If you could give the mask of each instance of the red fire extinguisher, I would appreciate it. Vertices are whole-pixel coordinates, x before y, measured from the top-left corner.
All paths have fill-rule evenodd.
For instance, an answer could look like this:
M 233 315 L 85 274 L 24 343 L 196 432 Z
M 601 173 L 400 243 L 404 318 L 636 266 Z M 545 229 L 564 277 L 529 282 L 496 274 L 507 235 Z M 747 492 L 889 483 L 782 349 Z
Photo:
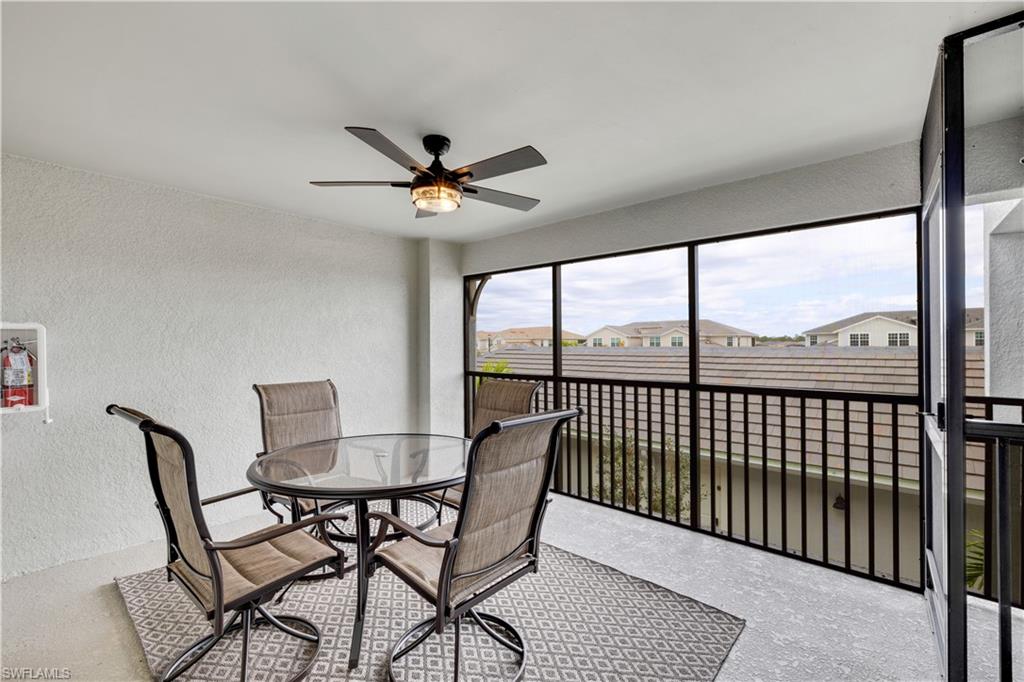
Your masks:
M 18 337 L 12 337 L 6 346 L 2 361 L 2 407 L 30 406 L 35 404 L 34 391 L 35 358 L 27 349 Z

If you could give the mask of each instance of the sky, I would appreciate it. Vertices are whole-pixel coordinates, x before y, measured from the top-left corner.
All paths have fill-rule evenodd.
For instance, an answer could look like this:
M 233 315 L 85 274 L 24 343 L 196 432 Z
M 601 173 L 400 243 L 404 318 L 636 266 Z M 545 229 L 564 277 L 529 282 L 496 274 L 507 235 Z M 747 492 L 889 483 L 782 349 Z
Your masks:
M 916 309 L 916 254 L 915 217 L 908 215 L 708 244 L 699 247 L 699 316 L 767 336 L 795 335 L 811 328 L 861 312 Z M 687 315 L 687 269 L 685 248 L 562 265 L 563 329 L 586 335 L 607 324 L 622 324 L 636 320 L 685 319 Z M 548 267 L 493 276 L 484 289 L 478 308 L 477 330 L 495 331 L 509 327 L 551 325 L 551 272 Z M 981 306 L 983 298 L 982 226 L 980 206 L 967 211 L 966 257 L 968 306 Z

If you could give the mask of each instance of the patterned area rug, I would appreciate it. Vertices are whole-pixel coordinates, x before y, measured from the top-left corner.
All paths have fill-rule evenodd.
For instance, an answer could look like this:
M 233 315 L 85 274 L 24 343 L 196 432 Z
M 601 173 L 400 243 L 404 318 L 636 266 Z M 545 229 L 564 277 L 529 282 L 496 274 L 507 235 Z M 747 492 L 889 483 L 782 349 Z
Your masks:
M 482 604 L 480 610 L 498 615 L 517 627 L 528 643 L 526 680 L 637 680 L 713 680 L 743 628 L 744 621 L 710 606 L 574 554 L 544 544 L 539 572 L 520 580 Z M 303 616 L 320 626 L 324 639 L 323 648 L 308 680 L 386 680 L 385 664 L 391 645 L 409 626 L 433 614 L 424 601 L 383 567 L 372 576 L 360 667 L 350 671 L 347 666 L 356 583 L 351 577 L 295 585 L 271 613 Z M 162 568 L 116 580 L 140 638 L 149 665 L 155 674 L 162 672 L 179 653 L 210 631 L 206 621 L 176 583 L 168 583 Z M 252 631 L 249 680 L 283 681 L 307 662 L 313 647 L 265 625 Z M 515 671 L 513 656 L 466 619 L 463 624 L 460 679 L 475 681 L 506 679 Z M 450 626 L 443 642 L 435 636 L 402 660 L 396 673 L 402 681 L 431 682 L 452 679 L 453 632 Z M 180 679 L 217 681 L 239 679 L 240 644 L 238 635 L 229 635 Z

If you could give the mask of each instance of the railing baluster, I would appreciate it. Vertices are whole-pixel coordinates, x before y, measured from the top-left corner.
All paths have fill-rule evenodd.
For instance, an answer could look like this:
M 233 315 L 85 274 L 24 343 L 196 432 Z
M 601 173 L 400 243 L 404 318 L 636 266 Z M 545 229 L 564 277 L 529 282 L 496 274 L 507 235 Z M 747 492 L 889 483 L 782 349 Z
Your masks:
M 565 454 L 564 458 L 565 472 L 565 485 L 568 492 L 572 495 L 573 481 L 573 462 L 572 451 L 573 447 L 571 438 L 567 437 L 565 440 Z M 556 384 L 559 395 L 559 400 L 555 403 L 568 406 L 571 398 L 571 387 L 569 382 Z M 573 421 L 571 420 L 565 423 L 565 427 L 567 436 L 572 433 Z M 565 395 L 561 395 L 564 389 Z
M 801 512 L 801 556 L 806 559 L 808 555 L 807 550 L 807 480 L 806 457 L 807 446 L 806 443 L 806 399 L 802 396 L 800 399 L 800 480 L 801 502 L 800 506 Z
M 761 404 L 762 451 L 761 455 L 762 459 L 762 533 L 763 531 L 762 543 L 765 548 L 769 543 L 768 494 L 768 431 L 767 406 L 768 394 L 763 392 Z
M 732 447 L 733 443 L 732 434 L 732 408 L 731 393 L 726 392 L 727 446 L 726 456 L 727 466 L 726 478 L 727 500 L 727 533 L 729 537 L 733 537 L 733 500 L 732 477 Z
M 647 511 L 648 515 L 653 515 L 653 486 L 652 455 L 653 436 L 652 431 L 652 412 L 651 389 L 649 386 L 646 391 L 646 450 L 646 455 Z
M 599 499 L 603 502 L 605 501 L 604 486 L 604 469 L 603 465 L 604 461 L 604 385 L 598 384 L 598 465 Z
M 743 394 L 743 421 L 744 429 L 743 462 L 744 500 L 743 512 L 744 514 L 744 523 L 745 541 L 750 542 L 750 502 L 749 459 L 750 452 L 749 449 L 750 440 L 749 417 L 749 404 L 748 395 L 745 391 Z
M 893 537 L 893 578 L 897 583 L 901 583 L 900 572 L 900 528 L 899 469 L 898 426 L 898 404 L 893 401 L 891 411 L 891 419 L 892 423 L 891 434 L 892 464 L 892 515 Z
M 829 525 L 828 510 L 829 506 L 828 481 L 828 401 L 824 397 L 821 401 L 821 456 L 822 462 L 821 493 L 822 533 L 822 543 L 823 561 L 826 565 L 830 565 L 829 548 Z
M 868 464 L 868 558 L 869 575 L 876 576 L 875 565 L 875 489 L 874 416 L 874 403 L 867 402 Z
M 788 518 L 787 507 L 787 446 L 786 419 L 788 399 L 784 397 L 780 397 L 780 491 L 781 545 L 783 553 L 787 551 Z
M 995 593 L 993 589 L 995 556 L 993 540 L 995 536 L 994 528 L 995 510 L 992 501 L 995 496 L 995 443 L 987 440 L 984 445 L 984 477 L 983 531 L 984 535 L 983 554 L 984 567 L 983 590 L 984 596 L 992 598 Z M 993 404 L 985 404 L 984 409 L 984 419 L 993 420 Z
M 680 459 L 680 443 L 681 439 L 680 428 L 680 415 L 679 390 L 677 387 L 674 391 L 674 445 L 675 457 L 674 461 L 675 483 L 675 519 L 676 523 L 680 523 L 681 519 L 681 485 L 682 469 Z M 694 484 L 691 480 L 690 485 Z
M 714 391 L 709 392 L 709 434 L 710 444 L 709 448 L 710 492 L 710 504 L 711 510 L 710 529 L 713 534 L 717 532 L 717 515 L 716 496 L 717 486 L 716 477 L 717 473 L 716 438 L 716 417 L 715 402 L 716 396 Z
M 665 448 L 666 433 L 665 416 L 665 392 L 662 386 L 659 395 L 660 421 L 660 460 L 661 482 L 661 515 L 662 519 L 666 518 L 666 488 L 667 484 L 666 475 Z
M 848 571 L 851 566 L 851 512 L 852 502 L 850 492 L 850 470 L 851 466 L 850 455 L 851 436 L 850 431 L 850 400 L 843 400 L 843 409 L 844 438 L 843 442 L 844 472 L 844 498 L 845 502 L 844 509 L 844 565 Z
M 628 451 L 627 442 L 627 413 L 626 390 L 624 384 L 621 390 L 622 414 L 621 424 L 622 430 L 621 450 L 622 460 L 622 503 L 623 509 L 628 508 L 628 479 L 627 456 Z
M 588 500 L 593 500 L 593 466 L 592 443 L 592 432 L 593 428 L 592 419 L 593 413 L 591 395 L 591 388 L 592 384 L 588 382 L 586 385 L 587 423 L 587 461 L 588 465 L 587 484 L 587 494 Z
M 999 438 L 996 443 L 997 457 L 995 476 L 996 482 L 997 534 L 995 538 L 998 549 L 999 561 L 997 577 L 1000 667 L 1000 681 L 1009 681 L 1013 679 L 1012 652 L 1012 561 L 1009 556 L 1011 550 L 1010 491 L 1010 473 L 1009 444 L 1005 438 Z
M 582 459 L 582 444 L 581 440 L 582 416 L 576 416 L 577 429 L 576 436 L 576 456 L 577 494 L 582 496 L 583 492 Z M 576 393 L 576 401 L 575 405 L 579 407 L 580 401 L 580 383 L 575 381 Z M 567 395 L 569 390 L 567 385 Z
M 640 458 L 639 454 L 640 450 L 640 438 L 639 429 L 640 425 L 639 408 L 639 386 L 634 386 L 633 391 L 633 437 L 634 443 L 632 460 L 633 470 L 634 496 L 634 510 L 640 512 L 640 490 L 639 468 Z

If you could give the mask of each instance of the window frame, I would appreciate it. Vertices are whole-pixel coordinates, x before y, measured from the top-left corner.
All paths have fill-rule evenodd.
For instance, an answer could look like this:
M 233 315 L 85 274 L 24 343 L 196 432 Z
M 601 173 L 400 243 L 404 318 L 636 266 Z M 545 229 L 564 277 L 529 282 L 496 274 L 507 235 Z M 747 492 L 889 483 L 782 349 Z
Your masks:
M 974 347 L 985 347 L 985 330 L 974 330 Z
M 870 332 L 855 332 L 848 334 L 848 347 L 870 347 Z M 854 342 L 855 337 L 857 337 L 857 343 Z
M 910 332 L 906 331 L 900 331 L 896 332 L 887 332 L 887 347 L 910 347 Z

